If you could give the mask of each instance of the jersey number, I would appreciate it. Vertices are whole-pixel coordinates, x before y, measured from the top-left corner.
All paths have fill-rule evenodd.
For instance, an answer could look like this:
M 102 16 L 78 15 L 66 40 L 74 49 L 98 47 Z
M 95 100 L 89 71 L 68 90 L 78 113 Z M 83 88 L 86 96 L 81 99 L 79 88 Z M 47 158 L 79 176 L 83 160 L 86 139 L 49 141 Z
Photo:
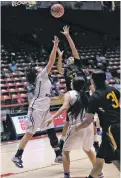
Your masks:
M 114 92 L 113 91 L 110 93 L 108 93 L 106 97 L 107 99 L 111 99 L 113 103 L 114 102 L 116 104 L 112 104 L 113 109 L 114 108 L 118 108 L 119 107 L 119 103 L 117 98 Z

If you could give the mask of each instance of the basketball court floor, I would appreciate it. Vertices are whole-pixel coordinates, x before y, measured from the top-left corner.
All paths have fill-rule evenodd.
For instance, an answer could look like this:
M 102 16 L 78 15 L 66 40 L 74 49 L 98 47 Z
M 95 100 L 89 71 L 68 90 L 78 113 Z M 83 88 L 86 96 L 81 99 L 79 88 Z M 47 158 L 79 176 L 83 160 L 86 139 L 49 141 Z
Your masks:
M 1 146 L 1 157 L 2 163 L 0 167 L 1 167 L 1 177 L 20 178 L 63 178 L 63 168 L 61 164 L 58 164 L 54 163 L 55 154 L 50 145 L 49 142 L 48 138 L 44 137 L 36 139 L 30 141 L 27 146 L 24 153 L 23 158 L 24 164 L 24 168 L 22 169 L 17 168 L 11 160 L 11 159 L 14 155 L 18 147 L 19 143 L 19 141 L 6 143 L 2 143 Z M 90 162 L 85 154 L 82 150 L 75 150 L 77 151 L 72 151 L 71 156 L 71 174 L 72 178 L 83 178 L 83 176 L 87 176 L 91 170 L 92 166 Z M 105 176 L 105 178 L 118 178 L 121 176 L 120 175 L 117 169 L 111 164 L 108 165 L 106 164 L 103 171 Z

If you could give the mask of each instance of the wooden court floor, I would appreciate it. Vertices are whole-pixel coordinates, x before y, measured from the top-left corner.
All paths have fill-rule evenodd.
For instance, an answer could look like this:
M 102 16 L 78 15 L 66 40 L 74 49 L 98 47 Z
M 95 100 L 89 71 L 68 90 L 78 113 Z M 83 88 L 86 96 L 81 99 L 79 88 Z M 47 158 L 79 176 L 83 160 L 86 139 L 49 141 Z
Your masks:
M 48 138 L 40 138 L 42 139 L 31 140 L 27 146 L 24 153 L 23 158 L 24 164 L 24 168 L 22 169 L 17 168 L 12 162 L 11 159 L 14 155 L 18 147 L 19 141 L 15 142 L 16 143 L 2 144 L 1 147 L 1 177 L 20 178 L 63 178 L 63 168 L 61 164 L 55 164 L 54 161 L 55 156 L 54 152 L 50 146 Z M 92 167 L 91 163 L 90 162 L 85 154 L 82 150 L 71 151 L 71 174 L 72 178 L 80 178 L 88 175 Z M 107 165 L 109 164 L 105 164 L 103 172 L 104 172 L 105 178 L 119 178 L 120 176 L 119 172 L 117 170 L 113 165 L 114 164 Z

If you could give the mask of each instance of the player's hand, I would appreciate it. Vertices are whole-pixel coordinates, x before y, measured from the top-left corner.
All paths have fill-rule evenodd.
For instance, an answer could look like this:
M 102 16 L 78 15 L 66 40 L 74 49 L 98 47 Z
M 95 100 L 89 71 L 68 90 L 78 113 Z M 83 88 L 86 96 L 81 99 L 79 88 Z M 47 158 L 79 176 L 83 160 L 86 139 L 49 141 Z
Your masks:
M 66 25 L 66 26 L 63 27 L 63 31 L 61 31 L 62 34 L 66 36 L 69 35 L 69 29 L 70 27 Z
M 53 39 L 54 47 L 56 47 L 57 49 L 59 42 L 59 38 L 56 36 L 54 36 L 54 41 Z
M 54 118 L 52 118 L 48 120 L 43 123 L 46 124 L 48 126 L 52 123 L 53 119 Z
M 63 59 L 62 58 L 64 51 L 61 51 L 58 46 L 57 50 L 59 58 L 59 59 Z

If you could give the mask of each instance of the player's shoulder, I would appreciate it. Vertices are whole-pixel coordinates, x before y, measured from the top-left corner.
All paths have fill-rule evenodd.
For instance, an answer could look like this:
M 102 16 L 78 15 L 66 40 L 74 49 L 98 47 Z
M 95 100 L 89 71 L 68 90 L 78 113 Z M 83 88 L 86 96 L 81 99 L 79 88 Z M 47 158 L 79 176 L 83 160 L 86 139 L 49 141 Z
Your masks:
M 97 102 L 100 98 L 100 95 L 98 91 L 96 90 L 89 98 L 89 103 L 93 102 Z

